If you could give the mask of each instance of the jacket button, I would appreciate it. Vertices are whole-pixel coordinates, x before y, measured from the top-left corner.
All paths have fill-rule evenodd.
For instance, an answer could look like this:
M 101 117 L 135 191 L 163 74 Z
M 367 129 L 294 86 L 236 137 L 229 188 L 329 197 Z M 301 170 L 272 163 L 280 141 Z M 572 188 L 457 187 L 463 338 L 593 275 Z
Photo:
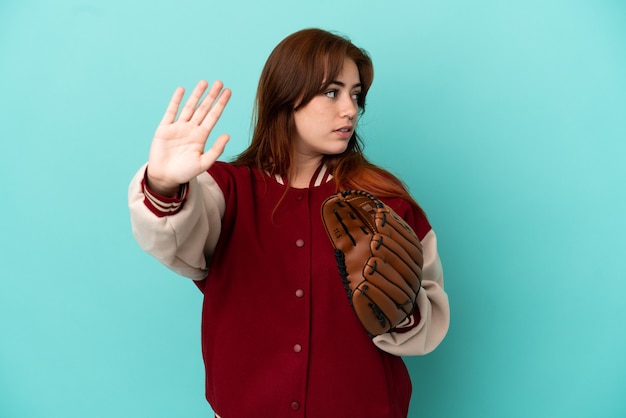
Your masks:
M 294 401 L 294 402 L 291 403 L 291 409 L 294 410 L 294 411 L 299 409 L 300 408 L 300 404 L 299 403 Z
M 300 239 L 296 240 L 296 246 L 299 247 L 303 247 L 304 245 L 304 240 Z
M 299 298 L 303 297 L 304 293 L 305 292 L 301 289 L 297 289 L 295 293 L 295 295 Z
M 295 344 L 293 348 L 294 352 L 298 353 L 302 351 L 302 346 L 299 344 Z

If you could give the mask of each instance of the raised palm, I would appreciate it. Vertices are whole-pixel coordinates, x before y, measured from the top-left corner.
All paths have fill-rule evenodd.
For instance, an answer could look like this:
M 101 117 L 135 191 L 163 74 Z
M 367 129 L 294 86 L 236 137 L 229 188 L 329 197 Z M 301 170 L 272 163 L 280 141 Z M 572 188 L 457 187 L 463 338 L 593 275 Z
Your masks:
M 207 81 L 200 81 L 176 118 L 184 93 L 183 87 L 177 88 L 155 133 L 151 147 L 148 165 L 148 181 L 150 186 L 155 192 L 166 195 L 174 193 L 180 185 L 189 181 L 208 169 L 223 152 L 226 144 L 229 139 L 229 135 L 223 134 L 218 137 L 212 147 L 205 152 L 205 148 L 208 137 L 217 122 L 230 98 L 232 91 L 223 88 L 223 84 L 218 80 L 212 85 L 204 99 L 201 98 L 208 86 Z

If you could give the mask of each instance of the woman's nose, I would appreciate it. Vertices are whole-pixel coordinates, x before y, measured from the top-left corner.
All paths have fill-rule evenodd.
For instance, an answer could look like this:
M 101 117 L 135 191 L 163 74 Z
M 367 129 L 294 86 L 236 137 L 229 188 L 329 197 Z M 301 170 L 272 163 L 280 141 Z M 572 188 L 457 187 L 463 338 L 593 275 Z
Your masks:
M 358 111 L 358 107 L 356 101 L 352 99 L 352 97 L 348 95 L 346 99 L 342 100 L 341 116 L 344 117 L 348 117 L 352 121 L 355 117 Z

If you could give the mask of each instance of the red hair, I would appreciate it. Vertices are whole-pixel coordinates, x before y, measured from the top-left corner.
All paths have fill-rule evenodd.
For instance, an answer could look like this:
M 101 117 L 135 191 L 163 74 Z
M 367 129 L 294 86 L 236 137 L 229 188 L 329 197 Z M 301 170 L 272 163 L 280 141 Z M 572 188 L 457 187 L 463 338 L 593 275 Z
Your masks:
M 361 85 L 361 93 L 357 102 L 360 115 L 365 111 L 365 98 L 373 80 L 373 64 L 367 52 L 357 47 L 347 38 L 319 29 L 305 29 L 292 34 L 279 43 L 271 53 L 262 71 L 258 86 L 253 119 L 254 128 L 251 145 L 234 160 L 232 164 L 254 167 L 288 178 L 291 170 L 292 142 L 295 132 L 294 112 L 300 107 L 305 105 L 328 86 L 341 73 L 345 58 L 352 59 L 358 68 Z M 419 207 L 400 180 L 387 171 L 370 163 L 363 154 L 363 145 L 355 129 L 346 149 L 341 155 L 324 155 L 324 161 L 334 178 L 338 191 L 346 189 L 364 189 L 380 198 L 391 197 L 400 197 Z

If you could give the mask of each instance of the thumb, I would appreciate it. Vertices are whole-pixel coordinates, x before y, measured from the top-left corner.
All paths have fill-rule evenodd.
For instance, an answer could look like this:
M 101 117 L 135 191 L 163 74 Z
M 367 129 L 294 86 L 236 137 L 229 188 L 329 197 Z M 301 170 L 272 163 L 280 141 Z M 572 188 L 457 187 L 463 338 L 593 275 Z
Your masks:
M 211 148 L 204 153 L 200 158 L 201 165 L 205 171 L 209 169 L 213 164 L 222 154 L 228 141 L 230 140 L 230 136 L 227 134 L 221 134 L 215 141 Z

